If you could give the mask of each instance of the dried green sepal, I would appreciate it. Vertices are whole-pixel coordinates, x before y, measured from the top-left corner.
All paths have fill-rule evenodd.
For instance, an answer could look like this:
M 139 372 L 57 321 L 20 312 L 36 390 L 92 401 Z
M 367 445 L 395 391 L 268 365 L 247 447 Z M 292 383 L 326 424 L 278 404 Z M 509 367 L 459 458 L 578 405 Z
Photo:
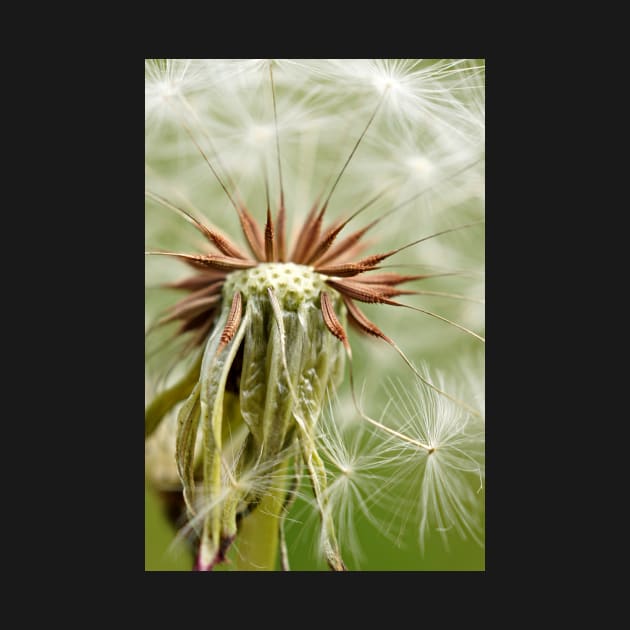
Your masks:
M 156 396 L 151 403 L 145 410 L 145 439 L 149 437 L 157 428 L 166 414 L 180 402 L 191 394 L 194 387 L 198 383 L 202 357 L 200 355 L 194 362 L 189 371 L 176 383 Z
M 211 567 L 218 559 L 221 547 L 221 505 L 218 501 L 222 494 L 221 456 L 223 424 L 223 404 L 225 388 L 228 375 L 248 324 L 248 314 L 246 313 L 235 336 L 218 356 L 209 343 L 205 353 L 200 375 L 201 381 L 201 424 L 203 435 L 203 500 L 211 503 L 204 520 L 199 559 L 199 563 L 202 568 Z
M 176 455 L 186 502 L 192 517 L 203 523 L 198 561 L 199 570 L 208 570 L 224 560 L 227 548 L 237 534 L 243 519 L 270 495 L 283 497 L 279 504 L 276 519 L 282 519 L 281 508 L 287 493 L 286 483 L 280 472 L 292 456 L 298 457 L 308 471 L 322 517 L 324 548 L 331 568 L 343 570 L 331 521 L 325 504 L 326 478 L 324 468 L 315 449 L 314 431 L 327 391 L 337 385 L 343 376 L 344 347 L 330 332 L 323 319 L 319 296 L 325 288 L 330 292 L 330 306 L 344 322 L 346 308 L 340 295 L 326 287 L 323 277 L 306 266 L 271 263 L 230 275 L 223 290 L 223 309 L 204 350 L 198 385 L 180 411 Z M 195 444 L 199 431 L 203 437 L 201 471 L 195 465 Z M 195 487 L 200 473 L 202 484 L 201 497 Z M 241 424 L 247 428 L 244 433 L 236 431 Z

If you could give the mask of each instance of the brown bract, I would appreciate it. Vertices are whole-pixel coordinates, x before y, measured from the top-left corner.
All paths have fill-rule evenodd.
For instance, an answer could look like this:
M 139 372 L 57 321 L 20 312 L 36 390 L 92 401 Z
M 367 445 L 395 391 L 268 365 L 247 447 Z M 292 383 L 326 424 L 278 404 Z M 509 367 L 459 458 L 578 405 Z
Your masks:
M 402 275 L 395 273 L 367 274 L 378 269 L 378 264 L 401 249 L 368 256 L 349 263 L 348 258 L 358 255 L 367 246 L 361 240 L 370 228 L 378 223 L 378 219 L 336 243 L 336 238 L 354 215 L 343 221 L 336 221 L 324 231 L 323 224 L 327 203 L 320 207 L 319 200 L 311 208 L 289 250 L 291 254 L 286 258 L 286 210 L 282 199 L 275 223 L 268 208 L 264 227 L 260 225 L 242 203 L 235 205 L 249 253 L 245 254 L 226 236 L 185 213 L 198 230 L 219 253 L 198 255 L 170 252 L 156 252 L 178 258 L 196 270 L 197 274 L 165 286 L 191 292 L 188 296 L 177 302 L 157 324 L 161 325 L 177 320 L 181 322 L 176 334 L 193 333 L 187 348 L 198 346 L 205 342 L 222 307 L 222 291 L 225 280 L 232 271 L 252 268 L 260 263 L 289 262 L 311 266 L 317 272 L 329 278 L 326 282 L 332 289 L 342 294 L 349 311 L 349 322 L 361 333 L 377 336 L 390 343 L 389 338 L 362 313 L 354 301 L 401 306 L 390 297 L 418 292 L 394 288 L 403 283 L 430 277 L 425 275 Z M 333 310 L 331 300 L 326 292 L 322 292 L 320 301 L 323 320 L 330 332 L 342 341 L 349 352 L 347 335 Z M 241 295 L 236 294 L 221 339 L 228 343 L 238 326 L 242 307 Z

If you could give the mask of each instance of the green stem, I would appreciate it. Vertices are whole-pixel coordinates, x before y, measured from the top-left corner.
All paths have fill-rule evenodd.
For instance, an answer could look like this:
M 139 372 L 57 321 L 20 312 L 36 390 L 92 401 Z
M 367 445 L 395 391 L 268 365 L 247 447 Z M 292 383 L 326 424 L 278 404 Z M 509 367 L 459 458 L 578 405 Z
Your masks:
M 235 543 L 236 548 L 233 557 L 233 565 L 235 570 L 244 571 L 275 571 L 278 555 L 278 545 L 280 522 L 287 488 L 279 487 L 280 484 L 274 483 L 274 489 L 266 494 L 254 511 L 243 519 Z M 278 466 L 277 472 L 278 478 L 283 478 L 288 464 L 288 460 Z

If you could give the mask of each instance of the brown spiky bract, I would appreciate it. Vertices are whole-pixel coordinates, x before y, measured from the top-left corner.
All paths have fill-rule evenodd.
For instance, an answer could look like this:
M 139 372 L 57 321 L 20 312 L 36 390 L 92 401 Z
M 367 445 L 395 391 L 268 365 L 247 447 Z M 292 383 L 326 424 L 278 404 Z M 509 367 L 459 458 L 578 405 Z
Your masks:
M 279 206 L 275 226 L 268 208 L 265 224 L 260 226 L 242 203 L 236 206 L 244 238 L 252 255 L 246 255 L 227 237 L 187 214 L 193 224 L 220 253 L 199 255 L 170 252 L 155 252 L 178 258 L 197 270 L 197 274 L 166 286 L 191 292 L 188 296 L 173 305 L 157 324 L 162 325 L 179 319 L 182 323 L 176 333 L 195 332 L 190 344 L 197 347 L 206 341 L 221 307 L 223 284 L 232 271 L 252 268 L 262 262 L 288 262 L 311 265 L 316 272 L 328 277 L 327 285 L 342 295 L 349 310 L 350 322 L 359 332 L 389 340 L 382 332 L 359 311 L 353 300 L 399 306 L 391 297 L 417 292 L 394 288 L 400 284 L 429 277 L 425 275 L 402 275 L 395 273 L 381 273 L 367 274 L 378 269 L 378 264 L 400 250 L 394 250 L 348 262 L 348 258 L 365 248 L 362 238 L 378 219 L 336 243 L 337 237 L 353 216 L 335 222 L 327 228 L 323 229 L 326 206 L 319 207 L 319 199 L 314 203 L 299 229 L 291 247 L 286 248 L 286 211 L 283 198 Z M 332 308 L 330 297 L 324 291 L 321 296 L 322 317 L 329 330 L 349 349 L 347 335 Z M 242 306 L 242 299 L 239 293 L 234 299 L 228 320 L 222 333 L 221 347 L 227 344 L 238 328 Z

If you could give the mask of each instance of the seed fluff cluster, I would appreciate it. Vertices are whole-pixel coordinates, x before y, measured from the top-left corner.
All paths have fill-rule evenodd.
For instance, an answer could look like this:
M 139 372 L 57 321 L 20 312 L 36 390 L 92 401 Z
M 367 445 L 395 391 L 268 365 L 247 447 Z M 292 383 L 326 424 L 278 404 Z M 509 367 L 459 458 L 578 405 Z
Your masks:
M 273 569 L 278 556 L 281 568 L 289 569 L 288 518 L 296 498 L 313 508 L 319 531 L 317 550 L 332 570 L 346 570 L 343 548 L 357 561 L 364 556 L 353 532 L 356 518 L 364 518 L 385 535 L 413 519 L 422 545 L 431 527 L 483 539 L 475 522 L 481 509 L 460 476 L 464 460 L 474 472 L 481 470 L 483 432 L 468 440 L 470 423 L 480 424 L 479 394 L 459 393 L 420 368 L 368 310 L 376 306 L 412 314 L 427 323 L 408 345 L 413 349 L 427 333 L 441 350 L 464 340 L 464 353 L 482 343 L 483 298 L 467 292 L 466 273 L 444 262 L 479 260 L 483 220 L 483 62 L 467 60 L 146 60 L 146 109 L 147 291 L 147 406 L 145 412 L 145 468 L 148 481 L 163 497 L 166 510 L 194 549 L 197 571 L 227 564 L 246 569 Z M 358 395 L 355 382 L 387 367 L 376 358 L 353 359 L 350 330 L 389 345 L 416 384 L 418 406 L 402 384 L 386 393 L 401 420 L 373 419 Z M 347 374 L 352 402 L 343 414 L 354 417 L 359 433 L 343 431 L 330 405 Z M 438 241 L 451 252 L 430 263 L 421 263 L 414 252 Z M 371 505 L 391 505 L 392 522 L 380 523 Z M 457 291 L 434 284 L 449 277 L 459 283 Z M 411 499 L 396 500 L 401 478 Z M 392 243 L 374 252 L 375 241 Z M 428 303 L 404 301 L 417 295 Z M 403 468 L 393 479 L 387 470 Z

